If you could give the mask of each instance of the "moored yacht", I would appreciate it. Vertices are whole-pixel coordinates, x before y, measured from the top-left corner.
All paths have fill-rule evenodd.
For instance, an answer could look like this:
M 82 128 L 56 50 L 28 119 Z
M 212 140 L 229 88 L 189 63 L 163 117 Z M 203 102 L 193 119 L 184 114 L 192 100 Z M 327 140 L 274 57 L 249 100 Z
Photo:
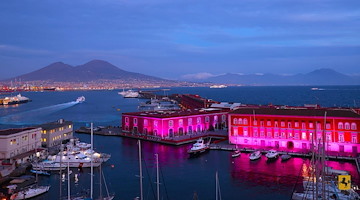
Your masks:
M 251 153 L 249 157 L 250 160 L 256 160 L 260 158 L 261 158 L 261 152 L 259 151 L 255 151 Z
M 191 148 L 188 152 L 190 154 L 196 154 L 204 152 L 209 149 L 209 145 L 207 144 L 205 144 L 205 142 L 203 138 L 199 138 L 196 142 Z
M 276 150 L 272 149 L 268 151 L 265 156 L 268 158 L 266 159 L 276 159 L 279 155 L 279 154 Z

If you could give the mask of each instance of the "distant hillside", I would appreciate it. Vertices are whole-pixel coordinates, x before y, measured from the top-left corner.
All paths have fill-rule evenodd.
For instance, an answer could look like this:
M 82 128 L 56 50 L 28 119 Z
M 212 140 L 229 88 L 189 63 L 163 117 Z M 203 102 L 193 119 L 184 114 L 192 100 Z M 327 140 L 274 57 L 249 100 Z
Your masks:
M 246 75 L 232 74 L 230 73 L 204 79 L 202 81 L 220 84 L 230 84 L 253 85 L 360 85 L 360 76 L 348 76 L 337 72 L 331 69 L 319 69 L 306 74 L 299 74 L 295 75 L 287 76 L 272 74 L 255 75 L 255 74 Z
M 67 82 L 85 82 L 103 80 L 107 80 L 138 81 L 166 82 L 175 82 L 151 76 L 148 76 L 143 74 L 125 71 L 105 61 L 99 60 L 93 60 L 83 65 L 75 66 L 75 67 L 61 62 L 57 62 L 35 71 L 14 78 L 24 81 L 38 81 Z

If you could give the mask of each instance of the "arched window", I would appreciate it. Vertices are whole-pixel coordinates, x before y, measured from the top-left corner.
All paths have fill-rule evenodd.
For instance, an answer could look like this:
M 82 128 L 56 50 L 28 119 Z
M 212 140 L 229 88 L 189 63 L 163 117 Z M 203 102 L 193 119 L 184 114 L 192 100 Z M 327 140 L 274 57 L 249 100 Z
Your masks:
M 243 124 L 246 125 L 248 124 L 248 121 L 245 117 L 243 120 Z
M 189 118 L 188 121 L 188 125 L 192 125 L 192 118 Z
M 239 124 L 243 124 L 243 122 L 241 118 L 239 118 L 238 121 Z
M 233 120 L 233 124 L 237 124 L 237 118 L 234 118 Z
M 344 123 L 340 122 L 338 124 L 338 129 L 343 129 L 343 124 Z
M 179 121 L 178 122 L 180 127 L 183 126 L 183 119 L 179 119 Z
M 201 118 L 199 117 L 197 117 L 197 124 L 200 124 L 201 122 Z
M 146 119 L 144 119 L 144 126 L 148 126 L 148 120 Z
M 174 123 L 173 124 L 173 120 L 169 120 L 168 125 L 170 126 L 168 127 L 173 127 Z
M 351 130 L 357 130 L 357 126 L 356 123 L 351 123 Z
M 345 125 L 345 129 L 348 130 L 350 129 L 350 123 L 346 122 Z

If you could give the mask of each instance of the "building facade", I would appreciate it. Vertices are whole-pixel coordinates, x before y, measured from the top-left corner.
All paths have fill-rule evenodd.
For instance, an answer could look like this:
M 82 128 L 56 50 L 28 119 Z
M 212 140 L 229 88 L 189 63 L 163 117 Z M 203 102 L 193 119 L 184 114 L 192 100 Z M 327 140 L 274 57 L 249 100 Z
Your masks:
M 122 131 L 125 132 L 135 134 L 140 134 L 157 137 L 164 138 L 171 138 L 186 135 L 190 135 L 206 131 L 221 129 L 227 128 L 227 117 L 228 111 L 224 111 L 220 109 L 213 109 L 199 109 L 176 111 L 163 111 L 123 113 L 122 118 Z
M 8 129 L 0 130 L 0 160 L 11 160 L 17 161 L 19 163 L 25 162 L 28 158 L 32 158 L 38 149 L 41 145 L 41 128 L 30 127 L 28 128 Z
M 229 139 L 230 143 L 240 145 L 252 145 L 260 147 L 264 147 L 285 148 L 290 150 L 297 149 L 308 151 L 314 146 L 321 144 L 325 137 L 325 147 L 326 151 L 339 152 L 344 152 L 356 154 L 360 153 L 360 115 L 352 110 L 348 109 L 330 109 L 308 108 L 300 108 L 258 107 L 248 108 L 244 107 L 236 110 L 229 113 Z
M 42 130 L 41 143 L 43 147 L 52 147 L 61 144 L 62 141 L 65 140 L 69 139 L 73 137 L 73 123 L 70 121 L 66 121 L 62 119 L 59 119 L 58 121 L 46 123 L 39 126 L 40 128 L 41 126 Z

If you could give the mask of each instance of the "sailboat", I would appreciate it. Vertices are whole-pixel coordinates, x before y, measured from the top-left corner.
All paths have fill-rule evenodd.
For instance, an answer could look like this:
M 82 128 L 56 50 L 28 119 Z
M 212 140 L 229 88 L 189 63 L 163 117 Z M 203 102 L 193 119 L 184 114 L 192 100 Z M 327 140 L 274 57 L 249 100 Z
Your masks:
M 101 164 L 99 170 L 100 180 L 99 178 L 100 182 L 100 193 L 99 191 L 100 195 L 99 198 L 96 200 L 110 200 L 114 199 L 115 195 L 110 195 L 108 189 L 105 178 L 104 173 L 102 171 L 101 165 L 102 166 Z M 102 180 L 103 178 L 105 188 L 106 190 L 106 197 L 103 197 L 102 194 Z
M 216 171 L 215 180 L 216 178 L 216 195 L 215 199 L 217 200 L 221 200 L 222 199 L 221 196 L 220 186 L 218 176 L 218 171 Z

